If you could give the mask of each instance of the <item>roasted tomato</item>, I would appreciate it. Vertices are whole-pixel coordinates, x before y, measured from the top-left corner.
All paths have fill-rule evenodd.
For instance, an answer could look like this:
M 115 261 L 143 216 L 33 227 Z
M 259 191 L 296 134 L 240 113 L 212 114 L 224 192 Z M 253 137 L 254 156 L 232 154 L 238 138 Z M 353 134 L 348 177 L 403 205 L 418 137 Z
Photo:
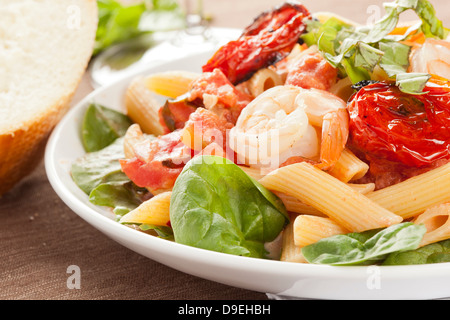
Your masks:
M 273 10 L 266 12 L 257 17 L 253 23 L 245 29 L 243 33 L 236 41 L 232 41 L 220 48 L 207 63 L 203 68 L 203 72 L 210 72 L 217 68 L 221 70 L 233 84 L 237 84 L 250 78 L 253 73 L 260 69 L 268 66 L 286 57 L 298 41 L 301 34 L 305 31 L 306 27 L 303 21 L 305 17 L 309 17 L 311 13 L 302 5 L 288 2 Z
M 360 89 L 353 97 L 349 105 L 350 123 L 350 135 L 349 146 L 373 161 L 380 159 L 409 167 L 418 168 L 431 167 L 438 161 L 450 159 L 450 98 L 450 88 L 429 83 L 424 90 L 425 94 L 419 95 L 412 95 L 401 92 L 396 86 L 385 83 L 374 83 Z

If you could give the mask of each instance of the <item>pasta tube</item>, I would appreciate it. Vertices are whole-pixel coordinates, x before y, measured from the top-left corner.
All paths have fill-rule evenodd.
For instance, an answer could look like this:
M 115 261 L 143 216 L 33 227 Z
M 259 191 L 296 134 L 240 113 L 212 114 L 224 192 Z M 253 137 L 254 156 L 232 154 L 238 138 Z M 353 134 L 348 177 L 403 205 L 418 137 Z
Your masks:
M 132 124 L 128 129 L 124 137 L 124 143 L 123 141 L 124 149 L 124 153 L 126 158 L 129 159 L 133 158 L 135 156 L 134 147 L 137 144 L 145 140 L 143 133 L 139 125 L 137 124 Z
M 256 180 L 259 180 L 266 175 L 261 172 L 261 169 L 247 166 L 241 165 L 238 166 L 249 176 Z
M 348 182 L 362 178 L 369 170 L 369 166 L 364 162 L 357 157 L 348 149 L 344 149 L 339 159 L 334 166 L 329 172 L 331 175 L 344 182 Z
M 147 224 L 161 226 L 167 226 L 170 220 L 170 202 L 171 192 L 169 191 L 157 195 L 150 199 L 142 203 L 140 206 L 126 214 L 120 219 L 119 223 L 128 223 Z
M 322 212 L 351 232 L 360 232 L 368 230 L 386 227 L 399 223 L 403 220 L 401 217 L 391 212 L 372 201 L 346 184 L 339 180 L 306 162 L 302 162 L 280 168 L 267 175 L 259 181 L 264 186 L 270 190 L 281 192 L 293 196 L 307 204 Z
M 292 196 L 279 192 L 274 192 L 282 201 L 286 207 L 287 211 L 299 214 L 304 214 L 318 216 L 325 216 L 323 213 L 313 207 L 302 202 L 298 199 Z M 374 190 L 375 186 L 374 184 L 347 184 L 352 188 L 362 194 L 365 194 L 369 192 Z
M 273 87 L 278 86 L 283 84 L 281 77 L 278 73 L 271 69 L 263 68 L 256 72 L 250 79 L 247 85 L 250 92 L 253 97 L 257 97 L 265 91 Z
M 133 80 L 126 91 L 125 98 L 125 104 L 128 116 L 136 123 L 138 123 L 144 132 L 149 134 L 153 134 L 158 136 L 164 133 L 163 129 L 159 121 L 159 112 L 160 106 L 153 95 L 153 93 L 146 88 L 144 78 L 140 77 Z
M 301 252 L 301 247 L 296 246 L 294 242 L 293 229 L 293 218 L 291 215 L 291 222 L 288 224 L 283 232 L 282 245 L 280 261 L 290 262 L 303 263 L 307 262 L 303 256 Z
M 433 207 L 427 210 L 422 214 L 415 219 L 414 223 L 419 224 L 424 224 L 427 230 L 424 236 L 420 245 L 421 247 L 429 244 L 434 243 L 445 240 L 450 238 L 450 203 L 446 203 L 438 206 Z
M 450 164 L 447 164 L 423 174 L 416 176 L 397 184 L 368 194 L 367 197 L 386 209 L 406 219 L 414 217 L 422 213 L 429 208 L 443 203 L 450 202 L 450 191 Z
M 186 93 L 190 90 L 190 86 L 193 81 L 197 79 L 200 75 L 198 73 L 194 73 L 185 71 L 169 71 L 165 72 L 157 73 L 151 75 L 147 77 L 145 82 L 148 89 L 160 95 L 175 99 L 176 98 Z
M 295 218 L 293 228 L 293 232 L 294 242 L 296 246 L 303 247 L 316 242 L 324 238 L 330 237 L 336 235 L 349 233 L 350 232 L 332 220 L 328 218 L 314 216 L 308 215 L 300 215 Z

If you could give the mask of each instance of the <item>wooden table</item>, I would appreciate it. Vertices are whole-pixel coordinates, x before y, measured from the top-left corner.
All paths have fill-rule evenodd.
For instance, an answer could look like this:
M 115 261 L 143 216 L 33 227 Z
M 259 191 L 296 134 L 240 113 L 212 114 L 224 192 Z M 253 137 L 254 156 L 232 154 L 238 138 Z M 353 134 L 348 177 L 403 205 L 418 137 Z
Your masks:
M 189 299 L 196 300 L 220 299 L 237 300 L 263 300 L 268 298 L 265 294 L 227 286 L 195 277 L 179 272 L 142 256 L 120 245 L 108 238 L 81 219 L 61 201 L 50 186 L 42 163 L 35 171 L 12 190 L 0 199 L 0 244 L 0 299 L 120 299 L 179 300 Z M 205 12 L 214 17 L 213 26 L 223 27 L 244 28 L 260 12 L 280 3 L 273 0 L 205 0 Z M 383 14 L 382 1 L 376 0 L 343 0 L 337 1 L 325 0 L 306 0 L 302 2 L 313 12 L 320 11 L 332 11 L 361 23 L 370 22 Z M 70 289 L 67 282 L 72 272 L 68 268 L 73 265 L 79 266 L 81 273 L 81 289 Z M 450 13 L 447 0 L 433 0 L 440 18 L 450 26 Z M 86 73 L 73 100 L 74 105 L 93 90 Z M 403 19 L 411 19 L 415 16 L 407 13 Z

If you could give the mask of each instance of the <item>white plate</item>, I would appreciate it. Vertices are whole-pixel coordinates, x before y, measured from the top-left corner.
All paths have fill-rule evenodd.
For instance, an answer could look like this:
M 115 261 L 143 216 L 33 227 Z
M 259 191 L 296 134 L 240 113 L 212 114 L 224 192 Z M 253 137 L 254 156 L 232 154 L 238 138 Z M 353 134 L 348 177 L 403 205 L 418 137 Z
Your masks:
M 213 53 L 204 52 L 157 66 L 143 67 L 139 72 L 97 90 L 88 96 L 70 111 L 53 131 L 46 149 L 45 164 L 50 183 L 61 199 L 76 213 L 90 224 L 117 242 L 142 255 L 183 272 L 206 279 L 233 286 L 260 292 L 268 293 L 271 298 L 287 297 L 329 299 L 428 299 L 450 297 L 450 263 L 429 265 L 384 267 L 338 267 L 301 264 L 242 257 L 208 251 L 179 244 L 151 236 L 129 228 L 114 221 L 109 212 L 91 204 L 86 195 L 72 181 L 69 170 L 72 162 L 85 153 L 79 139 L 81 119 L 89 103 L 96 102 L 117 110 L 123 110 L 124 93 L 131 79 L 138 75 L 171 70 L 184 70 L 200 72 L 200 68 Z

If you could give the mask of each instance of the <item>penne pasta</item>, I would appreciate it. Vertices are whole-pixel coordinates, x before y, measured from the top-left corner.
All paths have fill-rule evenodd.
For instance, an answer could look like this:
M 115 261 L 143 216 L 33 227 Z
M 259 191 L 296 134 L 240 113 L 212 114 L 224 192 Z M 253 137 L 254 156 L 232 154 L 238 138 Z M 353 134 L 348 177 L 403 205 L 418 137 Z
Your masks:
M 330 88 L 330 92 L 336 95 L 345 101 L 348 101 L 353 94 L 354 94 L 354 90 L 352 87 L 352 83 L 349 77 L 340 80 Z
M 424 236 L 420 245 L 421 247 L 429 244 L 434 243 L 445 240 L 450 238 L 450 203 L 444 203 L 446 204 L 439 205 L 426 210 L 423 214 L 419 215 L 414 221 L 414 223 L 419 224 L 424 224 L 427 230 Z
M 136 123 L 138 123 L 144 132 L 148 134 L 153 134 L 158 136 L 163 134 L 164 131 L 159 121 L 159 110 L 161 106 L 156 100 L 152 92 L 147 89 L 145 84 L 145 80 L 142 76 L 133 80 L 127 90 L 125 96 L 125 104 L 128 116 Z
M 278 73 L 271 69 L 267 68 L 263 68 L 258 71 L 252 76 L 248 82 L 247 87 L 253 97 L 257 97 L 265 91 L 275 86 L 278 86 L 283 84 L 281 77 Z
M 349 231 L 329 218 L 320 217 L 309 215 L 299 215 L 294 219 L 293 232 L 294 242 L 296 246 L 303 247 L 316 242 L 322 239 L 336 235 L 349 233 Z
M 344 149 L 339 159 L 334 166 L 329 172 L 331 175 L 344 182 L 348 182 L 360 179 L 368 172 L 369 168 L 368 164 L 367 164 L 354 155 L 350 150 Z
M 264 172 L 263 174 L 261 170 L 262 169 L 247 166 L 243 165 L 239 165 L 240 168 L 249 176 L 256 180 L 259 180 L 265 176 Z
M 151 75 L 146 78 L 145 82 L 148 89 L 160 95 L 168 97 L 174 99 L 186 93 L 190 90 L 190 86 L 193 81 L 197 79 L 200 75 L 199 74 L 185 71 L 168 71 L 166 72 L 156 73 Z
M 167 226 L 170 220 L 170 205 L 171 191 L 159 194 L 144 202 L 140 206 L 126 214 L 120 219 L 119 223 L 126 223 L 145 224 L 161 226 Z
M 351 232 L 360 232 L 368 230 L 386 227 L 399 223 L 403 221 L 402 217 L 395 214 L 375 203 L 343 182 L 305 162 L 280 168 L 262 178 L 259 182 L 264 186 L 270 190 L 281 192 L 293 196 L 307 204 L 322 212 Z
M 285 206 L 288 211 L 299 214 L 304 214 L 324 217 L 325 215 L 321 212 L 313 207 L 302 202 L 298 199 L 292 196 L 279 192 L 273 192 L 281 199 Z M 375 189 L 375 185 L 371 183 L 367 184 L 347 184 L 352 188 L 359 193 L 364 194 L 371 192 Z
M 450 187 L 450 164 L 447 164 L 420 175 L 411 178 L 395 185 L 369 193 L 367 197 L 384 208 L 406 219 L 412 218 L 422 213 L 429 208 L 443 203 L 450 202 L 450 192 L 448 191 Z
M 124 153 L 126 158 L 129 159 L 133 158 L 135 156 L 134 147 L 137 144 L 145 140 L 143 133 L 139 125 L 137 124 L 132 124 L 128 129 L 124 137 Z
M 291 221 L 286 227 L 283 232 L 282 243 L 282 247 L 281 252 L 280 261 L 290 262 L 303 263 L 307 262 L 303 256 L 301 252 L 301 247 L 296 246 L 294 242 L 293 229 L 293 223 L 295 216 L 291 216 Z
M 369 194 L 369 193 L 374 191 L 375 189 L 375 184 L 373 183 L 360 184 L 352 183 L 348 183 L 348 187 L 349 186 L 356 191 L 364 195 Z

